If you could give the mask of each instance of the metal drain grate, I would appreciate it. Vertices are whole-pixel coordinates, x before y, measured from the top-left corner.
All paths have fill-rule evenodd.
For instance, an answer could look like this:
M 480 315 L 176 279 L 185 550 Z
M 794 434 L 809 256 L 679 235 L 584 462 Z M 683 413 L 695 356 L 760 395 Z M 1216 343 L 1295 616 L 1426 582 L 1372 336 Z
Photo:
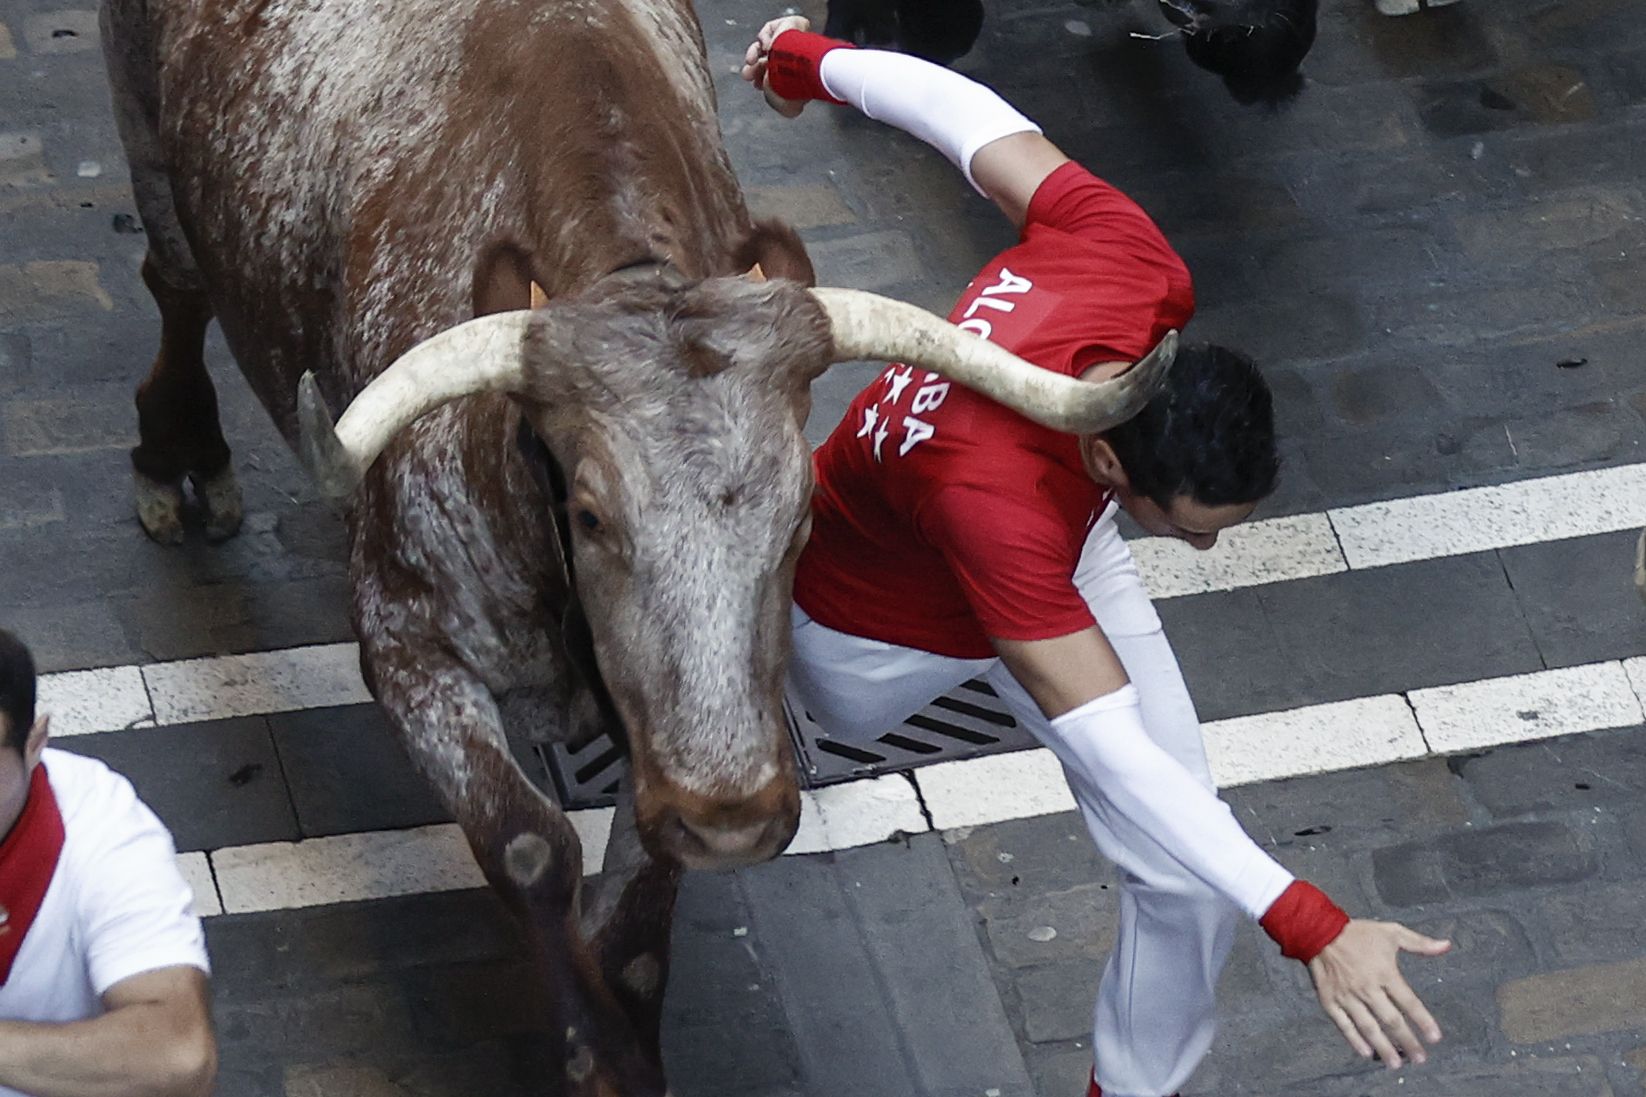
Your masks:
M 870 744 L 849 744 L 832 739 L 805 712 L 787 708 L 799 752 L 803 784 L 812 787 L 939 762 L 1014 750 L 1036 745 L 987 683 L 974 679 L 943 696 Z M 564 806 L 574 808 L 610 805 L 626 768 L 622 755 L 609 739 L 603 737 L 574 753 L 557 744 L 537 747 Z

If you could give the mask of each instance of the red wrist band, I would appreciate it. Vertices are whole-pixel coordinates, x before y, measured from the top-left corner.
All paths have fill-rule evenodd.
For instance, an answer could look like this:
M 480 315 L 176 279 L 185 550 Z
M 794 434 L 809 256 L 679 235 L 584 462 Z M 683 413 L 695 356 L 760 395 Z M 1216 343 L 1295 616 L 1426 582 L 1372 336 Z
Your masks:
M 1283 955 L 1308 963 L 1338 936 L 1350 920 L 1349 916 L 1318 888 L 1302 880 L 1294 880 L 1258 922 L 1266 933 L 1279 944 Z
M 820 74 L 820 67 L 823 57 L 834 49 L 854 48 L 850 43 L 817 34 L 789 29 L 775 39 L 767 58 L 767 84 L 775 94 L 789 100 L 821 100 L 844 106 L 844 101 L 829 94 Z

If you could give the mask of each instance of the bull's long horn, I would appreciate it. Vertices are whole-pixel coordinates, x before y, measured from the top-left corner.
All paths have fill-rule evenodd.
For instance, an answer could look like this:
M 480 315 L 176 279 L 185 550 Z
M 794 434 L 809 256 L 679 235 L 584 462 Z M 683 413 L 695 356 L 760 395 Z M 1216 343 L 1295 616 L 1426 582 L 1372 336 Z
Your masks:
M 1138 413 L 1164 382 L 1177 348 L 1177 331 L 1171 331 L 1141 360 L 1117 378 L 1100 382 L 1083 381 L 1040 368 L 916 306 L 862 291 L 819 287 L 811 291 L 830 317 L 837 358 L 908 362 L 934 371 L 984 394 L 1043 425 L 1072 433 L 1097 433 L 1123 422 Z
M 311 371 L 300 380 L 298 403 L 301 459 L 323 494 L 333 499 L 347 498 L 358 486 L 366 471 L 395 435 L 424 414 L 453 399 L 486 391 L 519 391 L 523 386 L 523 341 L 532 312 L 525 310 L 487 315 L 453 327 L 413 347 L 372 380 L 352 402 L 334 426 Z

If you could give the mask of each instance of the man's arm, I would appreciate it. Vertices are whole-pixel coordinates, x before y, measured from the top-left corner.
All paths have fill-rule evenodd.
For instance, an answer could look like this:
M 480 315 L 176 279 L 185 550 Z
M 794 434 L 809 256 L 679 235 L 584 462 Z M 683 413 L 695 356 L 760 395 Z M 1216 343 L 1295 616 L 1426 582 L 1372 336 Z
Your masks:
M 92 1020 L 57 1024 L 0 1022 L 0 1085 L 40 1097 L 207 1097 L 216 1074 L 216 1050 L 210 1022 L 208 983 L 205 974 L 195 967 L 175 966 L 134 975 L 110 987 L 101 998 L 107 1012 Z
M 960 168 L 977 190 L 993 201 L 1017 227 L 1022 227 L 1030 200 L 1044 179 L 1069 159 L 1041 134 L 1036 126 L 992 90 L 975 81 L 931 62 L 889 51 L 852 49 L 848 44 L 809 33 L 809 22 L 801 16 L 788 16 L 766 23 L 746 53 L 743 76 L 763 91 L 774 108 L 789 118 L 797 115 L 810 98 L 823 98 L 853 106 L 871 117 L 905 131 L 935 147 Z
M 1307 963 L 1322 1007 L 1358 1055 L 1379 1055 L 1391 1068 L 1400 1064 L 1402 1051 L 1418 1063 L 1427 1058 L 1422 1043 L 1440 1040 L 1439 1027 L 1401 975 L 1397 960 L 1401 951 L 1438 956 L 1450 943 L 1424 937 L 1398 924 L 1344 919 L 1316 890 L 1295 881 L 1248 837 L 1223 802 L 1147 736 L 1136 696 L 1115 651 L 1096 627 L 1052 639 L 1031 641 L 993 640 L 1003 662 L 1050 720 L 1055 741 L 1048 744 L 1074 773 L 1095 783 L 1094 792 L 1150 835 L 1190 872 L 1243 907 L 1290 955 Z

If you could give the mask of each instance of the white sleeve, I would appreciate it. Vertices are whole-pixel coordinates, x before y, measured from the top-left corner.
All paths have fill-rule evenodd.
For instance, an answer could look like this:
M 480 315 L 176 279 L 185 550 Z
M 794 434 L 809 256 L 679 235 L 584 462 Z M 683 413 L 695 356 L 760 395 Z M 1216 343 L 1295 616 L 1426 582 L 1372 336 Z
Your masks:
M 936 148 L 961 170 L 973 188 L 984 194 L 971 175 L 971 160 L 988 143 L 1021 132 L 1041 133 L 1041 129 L 989 88 L 951 70 L 921 59 L 888 51 L 865 49 L 833 49 L 824 55 L 817 72 L 829 94 L 852 105 L 867 116 L 903 130 Z
M 193 911 L 193 893 L 177 868 L 174 844 L 163 823 L 140 801 L 126 779 L 114 774 L 107 800 L 98 806 L 98 838 L 85 863 L 79 866 L 79 913 L 83 930 L 87 969 L 93 990 L 100 996 L 116 984 L 134 975 L 167 967 L 188 966 L 210 973 L 201 922 Z
M 1112 808 L 1155 840 L 1190 873 L 1240 906 L 1252 919 L 1260 919 L 1295 878 L 1250 839 L 1225 803 L 1147 735 L 1136 688 L 1130 685 L 1051 720 L 1057 754 Z

